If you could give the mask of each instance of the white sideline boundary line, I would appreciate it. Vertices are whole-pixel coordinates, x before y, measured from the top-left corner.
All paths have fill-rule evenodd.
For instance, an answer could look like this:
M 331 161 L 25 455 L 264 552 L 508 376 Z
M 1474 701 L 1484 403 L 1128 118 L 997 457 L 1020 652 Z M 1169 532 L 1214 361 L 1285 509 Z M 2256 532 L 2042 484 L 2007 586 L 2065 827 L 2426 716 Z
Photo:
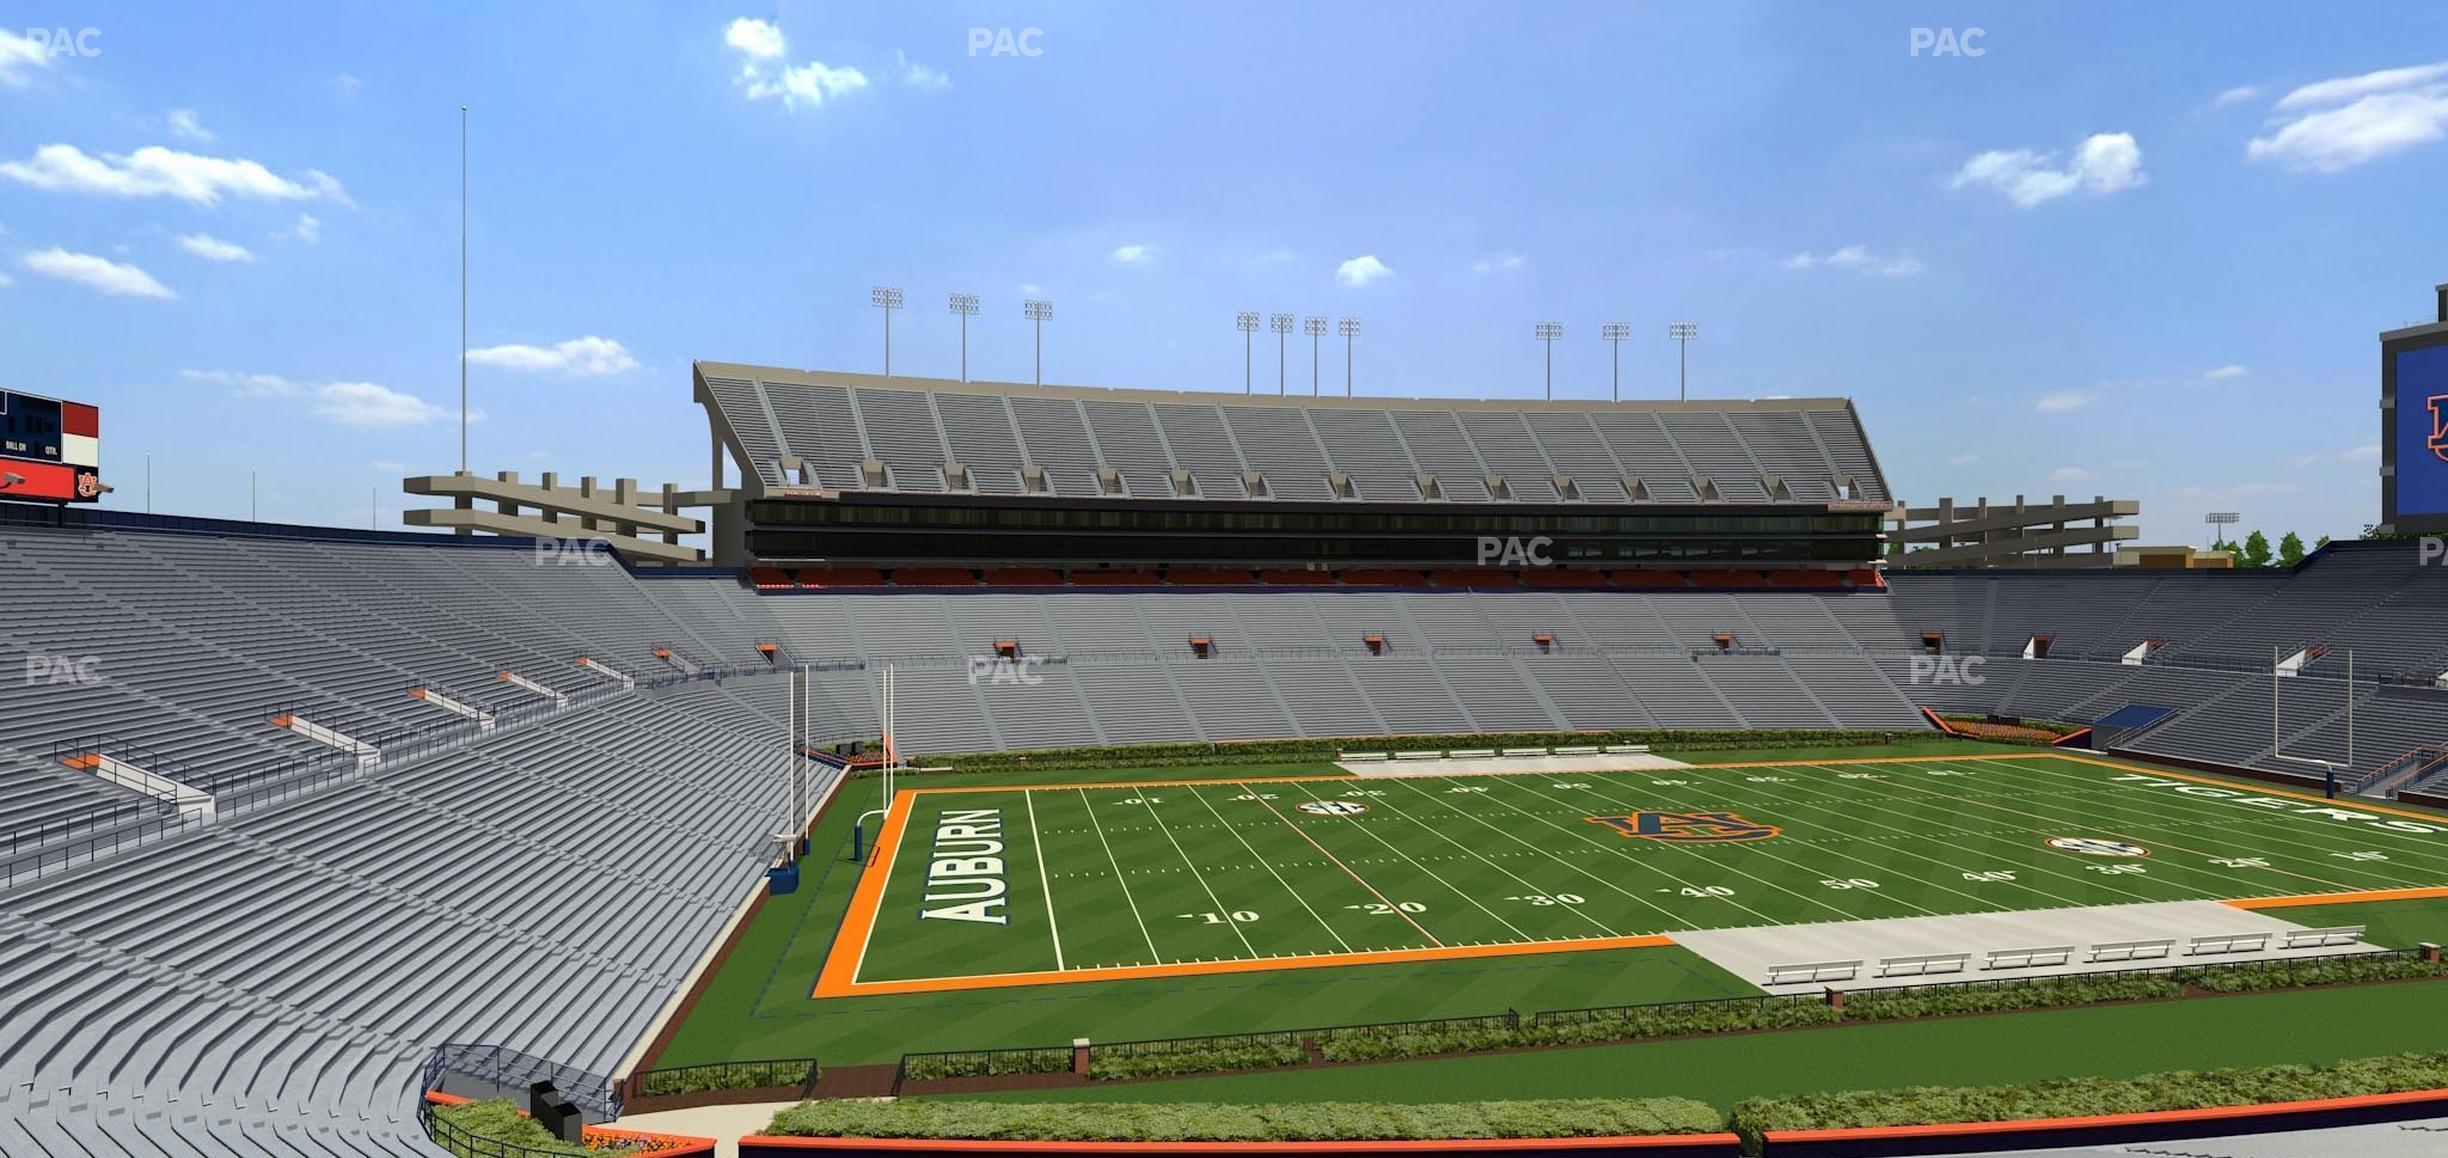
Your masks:
M 1043 846 L 1033 802 L 1035 792 L 1023 792 L 1031 829 L 1033 850 L 1040 875 L 1041 888 L 1044 898 L 1054 952 L 1056 971 L 1066 970 L 1062 943 L 1056 918 L 1052 892 L 1043 854 Z

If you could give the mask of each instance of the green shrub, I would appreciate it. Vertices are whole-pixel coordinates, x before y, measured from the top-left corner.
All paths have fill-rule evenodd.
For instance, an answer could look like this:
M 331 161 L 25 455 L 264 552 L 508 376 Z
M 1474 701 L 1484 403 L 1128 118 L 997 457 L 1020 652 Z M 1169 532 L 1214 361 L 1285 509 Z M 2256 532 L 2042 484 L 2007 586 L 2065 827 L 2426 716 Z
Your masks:
M 1100 1050 L 1092 1052 L 1089 1077 L 1096 1080 L 1121 1080 L 1145 1077 L 1274 1068 L 1304 1064 L 1309 1057 L 1297 1040 L 1288 1037 L 1226 1046 L 1222 1045 L 1159 1051 L 1131 1052 Z
M 638 1075 L 641 1080 L 640 1093 L 646 1096 L 668 1096 L 717 1090 L 795 1087 L 813 1080 L 815 1062 L 803 1059 L 794 1061 L 742 1062 L 645 1071 Z
M 1583 1044 L 1771 1028 L 1833 1024 L 1841 1019 L 1841 1012 L 1815 1000 L 1796 1001 L 1734 1002 L 1623 1008 L 1572 1016 L 1540 1015 L 1511 1028 L 1493 1023 L 1481 1026 L 1403 1028 L 1393 1027 L 1321 1032 L 1316 1038 L 1327 1061 L 1359 1061 L 1538 1046 Z
M 493 1158 L 501 1149 L 483 1143 L 504 1143 L 543 1154 L 568 1155 L 578 1158 L 604 1158 L 609 1155 L 634 1153 L 636 1148 L 597 1150 L 561 1141 L 531 1118 L 525 1116 L 506 1098 L 430 1107 L 443 1126 L 435 1131 L 437 1144 L 450 1153 L 466 1158 Z
M 1689 750 L 1773 747 L 1854 747 L 1886 744 L 1890 732 L 1822 729 L 1707 730 L 1631 729 L 1575 733 L 1541 732 L 1265 740 L 1216 743 L 1171 743 L 1028 751 L 1009 751 L 930 757 L 930 763 L 953 772 L 1000 772 L 1024 769 L 1079 769 L 1332 761 L 1342 750 L 1398 751 L 1608 744 L 1647 744 Z
M 2178 980 L 2162 976 L 2128 977 L 2075 975 L 2014 982 L 2001 985 L 1870 990 L 1847 993 L 1844 1013 L 1847 1020 L 1878 1021 L 1967 1013 L 2032 1009 L 2094 1004 L 2106 1002 L 2179 997 L 2184 989 Z
M 925 1081 L 953 1078 L 1068 1072 L 1072 1066 L 1072 1052 L 1067 1046 L 963 1053 L 912 1055 L 904 1059 L 904 1075 L 908 1080 Z
M 1841 1092 L 1748 1099 L 1733 1108 L 1732 1128 L 1743 1137 L 1747 1152 L 1757 1153 L 1766 1132 L 2033 1119 L 2236 1106 L 2430 1089 L 2448 1088 L 2448 1053 L 2356 1059 L 2325 1066 L 2279 1066 L 2159 1073 L 2130 1078 L 2076 1078 L 1987 1087 L 1933 1087 Z
M 1688 1098 L 1527 1101 L 1412 1105 L 1361 1103 L 1230 1105 L 1195 1103 L 1003 1103 L 911 1101 L 880 1102 L 852 1101 L 806 1102 L 778 1113 L 768 1130 L 773 1134 L 830 1137 L 1060 1141 L 1258 1141 L 1456 1139 L 1707 1133 L 1722 1129 L 1718 1112 Z
M 2274 989 L 2417 978 L 2448 977 L 2448 963 L 2424 961 L 2418 958 L 2371 955 L 2305 959 L 2255 967 L 2209 970 L 2189 979 L 2201 988 L 2218 993 L 2240 993 Z

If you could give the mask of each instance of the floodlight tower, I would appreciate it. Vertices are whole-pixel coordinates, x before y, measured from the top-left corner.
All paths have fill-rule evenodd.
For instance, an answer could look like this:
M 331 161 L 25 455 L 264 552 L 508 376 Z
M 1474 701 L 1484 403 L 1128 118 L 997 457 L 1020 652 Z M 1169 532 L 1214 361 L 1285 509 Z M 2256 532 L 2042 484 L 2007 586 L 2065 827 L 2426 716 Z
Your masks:
M 1610 344 L 1611 350 L 1612 378 L 1611 395 L 1613 400 L 1620 402 L 1620 342 L 1629 337 L 1630 331 L 1628 324 L 1618 322 L 1602 324 L 1602 338 Z
M 1688 366 L 1688 343 L 1697 338 L 1698 328 L 1695 322 L 1680 321 L 1670 323 L 1669 336 L 1679 345 L 1679 398 L 1688 400 L 1687 370 Z
M 1546 396 L 1550 401 L 1553 397 L 1552 382 L 1552 344 L 1563 336 L 1563 328 L 1560 323 L 1542 322 L 1536 324 L 1535 335 L 1545 348 L 1546 374 Z
M 1303 332 L 1312 337 L 1313 356 L 1312 361 L 1312 394 L 1316 397 L 1319 393 L 1319 351 L 1322 338 L 1327 332 L 1326 318 L 1319 316 L 1307 316 L 1303 322 Z
M 1269 319 L 1269 329 L 1279 337 L 1279 395 L 1286 393 L 1285 384 L 1285 345 L 1288 334 L 1293 330 L 1294 316 L 1287 313 L 1272 313 Z
M 1355 317 L 1346 316 L 1339 319 L 1338 331 L 1346 340 L 1346 398 L 1353 396 L 1353 340 L 1360 334 L 1360 321 Z
M 871 292 L 871 305 L 884 313 L 884 376 L 891 377 L 890 337 L 892 313 L 903 308 L 904 298 L 902 289 L 889 287 L 872 287 Z
M 2212 543 L 2213 547 L 2225 541 L 2225 528 L 2240 523 L 2241 516 L 2239 512 L 2227 511 L 2213 511 L 2205 514 L 2204 521 L 2213 528 L 2212 532 L 2213 538 Z
M 1245 338 L 1245 394 L 1252 393 L 1252 372 L 1253 338 L 1254 333 L 1259 327 L 1259 314 L 1252 311 L 1239 311 L 1236 315 L 1236 329 L 1243 333 Z
M 1042 386 L 1042 323 L 1053 316 L 1053 304 L 1050 300 L 1030 299 L 1024 302 L 1024 313 L 1035 325 L 1035 383 Z
M 949 311 L 960 316 L 961 345 L 960 380 L 964 382 L 968 381 L 966 362 L 966 324 L 969 317 L 976 316 L 980 311 L 980 300 L 977 294 L 954 293 L 949 296 Z

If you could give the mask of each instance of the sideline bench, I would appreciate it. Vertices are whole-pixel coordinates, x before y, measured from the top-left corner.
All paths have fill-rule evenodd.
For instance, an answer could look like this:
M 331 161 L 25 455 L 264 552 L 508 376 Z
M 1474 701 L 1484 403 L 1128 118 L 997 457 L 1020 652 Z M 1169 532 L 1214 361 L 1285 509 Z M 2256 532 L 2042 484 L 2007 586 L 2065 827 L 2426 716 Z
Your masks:
M 2149 940 L 2096 943 L 2090 947 L 2088 961 L 2092 963 L 2162 959 L 2171 955 L 2174 943 L 2172 939 Z
M 2281 948 L 2287 950 L 2338 946 L 2354 944 L 2362 939 L 2367 930 L 2366 926 L 2356 925 L 2283 931 Z
M 1992 950 L 1987 953 L 1983 969 L 2015 969 L 2067 965 L 2070 961 L 2077 947 L 2069 945 L 2018 949 Z
M 1969 953 L 1910 955 L 1880 959 L 1877 976 L 1884 977 L 1928 976 L 1959 973 L 1964 971 L 1970 957 Z
M 2203 956 L 2242 952 L 2258 952 L 2266 949 L 2272 934 L 2266 931 L 2252 933 L 2205 936 L 2190 938 L 2186 955 Z
M 1861 960 L 1775 964 L 1769 965 L 1767 985 L 1779 985 L 1854 979 L 1865 962 Z

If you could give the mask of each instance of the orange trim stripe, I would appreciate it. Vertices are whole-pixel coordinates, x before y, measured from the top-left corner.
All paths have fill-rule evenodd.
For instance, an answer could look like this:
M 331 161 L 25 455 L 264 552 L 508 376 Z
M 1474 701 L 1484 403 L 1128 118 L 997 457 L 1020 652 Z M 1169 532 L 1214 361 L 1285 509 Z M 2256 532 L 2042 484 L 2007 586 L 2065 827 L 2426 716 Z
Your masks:
M 1960 1123 L 1764 1132 L 1770 1153 L 1780 1143 L 1912 1138 L 1964 1134 L 1990 1134 L 2265 1117 L 2289 1113 L 2330 1111 L 2412 1104 L 2448 1099 L 2448 1088 L 2312 1100 L 2059 1118 L 1998 1120 Z
M 2308 894 L 2241 899 L 2222 902 L 2230 907 L 2251 911 L 2300 907 L 2316 905 L 2448 898 L 2448 887 L 2416 887 L 2407 888 Z
M 1683 1147 L 1736 1146 L 1740 1138 L 1730 1133 L 1705 1134 L 1478 1139 L 1399 1140 L 1329 1140 L 1269 1142 L 1147 1142 L 950 1139 L 895 1139 L 750 1135 L 739 1139 L 740 1145 L 774 1149 L 853 1150 L 978 1153 L 1215 1154 L 1309 1154 L 1413 1152 L 1480 1152 L 1518 1150 L 1635 1149 Z
M 898 791 L 876 836 L 876 854 L 865 869 L 820 974 L 813 996 L 838 996 L 860 991 L 855 977 L 874 927 L 904 827 L 915 803 L 915 790 Z

